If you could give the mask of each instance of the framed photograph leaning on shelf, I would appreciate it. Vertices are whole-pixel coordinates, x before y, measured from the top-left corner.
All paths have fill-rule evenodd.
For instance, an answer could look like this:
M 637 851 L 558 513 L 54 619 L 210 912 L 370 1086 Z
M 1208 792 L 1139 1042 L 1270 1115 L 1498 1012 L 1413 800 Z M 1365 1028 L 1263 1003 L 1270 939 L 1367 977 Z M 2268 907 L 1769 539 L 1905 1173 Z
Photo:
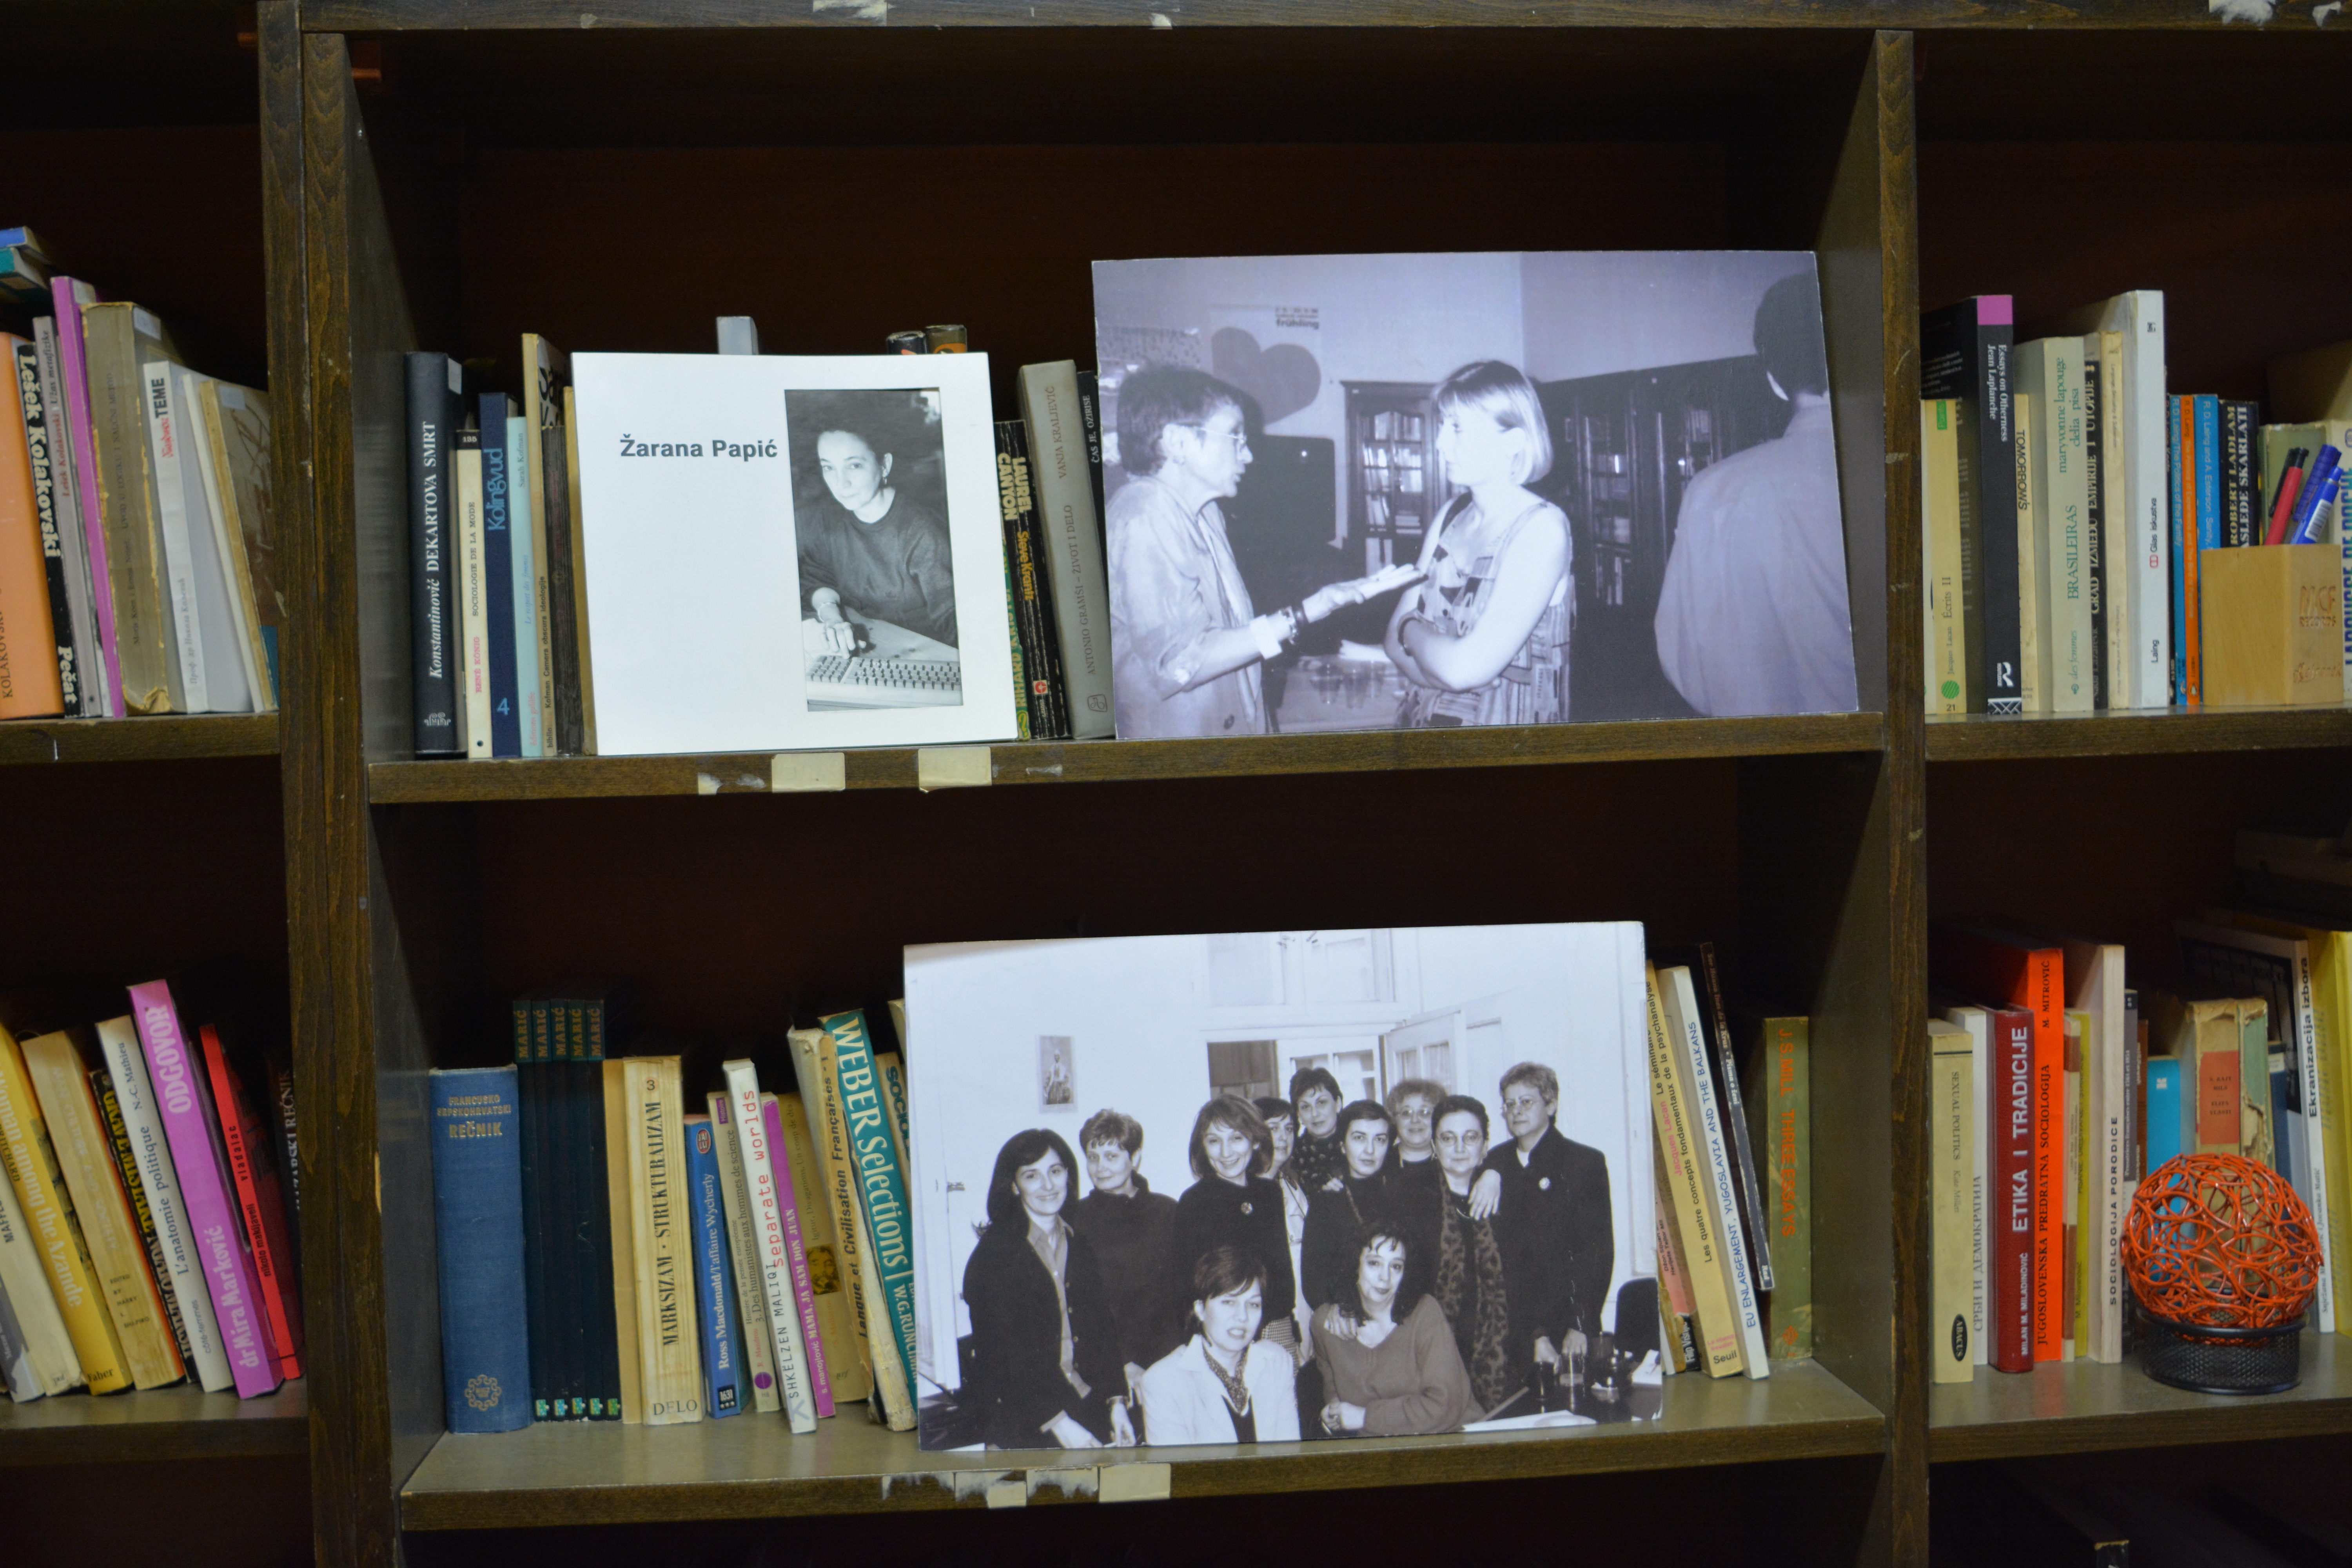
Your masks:
M 1214 1445 L 1650 1419 L 1661 1407 L 1642 927 L 1620 923 L 1305 931 L 932 945 L 906 950 L 908 1033 L 954 1048 L 909 1051 L 921 1440 L 926 1448 Z M 1431 1106 L 1431 1138 L 1408 1149 L 1388 1106 L 1416 1097 Z
M 1097 261 L 1095 270 L 1116 704 L 1121 739 L 1853 710 L 1857 691 L 1820 293 L 1811 252 L 1432 253 L 1428 254 Z
M 582 569 L 585 575 L 586 658 L 601 752 L 614 754 L 942 744 L 1009 739 L 1015 733 L 1010 650 L 1003 635 L 965 635 L 1006 625 L 1007 606 L 986 355 L 828 357 L 581 353 L 572 358 L 580 433 Z

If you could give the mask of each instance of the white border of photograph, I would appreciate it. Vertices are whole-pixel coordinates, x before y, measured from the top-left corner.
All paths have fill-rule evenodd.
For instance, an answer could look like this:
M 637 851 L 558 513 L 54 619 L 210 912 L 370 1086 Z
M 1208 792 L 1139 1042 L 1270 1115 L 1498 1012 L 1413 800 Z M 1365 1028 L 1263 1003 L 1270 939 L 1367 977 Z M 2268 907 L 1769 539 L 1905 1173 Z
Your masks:
M 1009 740 L 1015 734 L 1006 589 L 986 355 L 761 356 L 578 353 L 572 357 L 580 445 L 582 535 L 597 730 L 603 755 L 947 744 Z M 937 388 L 940 393 L 944 479 L 954 577 L 963 700 L 957 706 L 815 710 L 807 708 L 785 391 Z M 622 458 L 622 437 L 645 444 L 701 443 L 704 458 Z M 714 439 L 774 454 L 748 458 L 708 456 Z

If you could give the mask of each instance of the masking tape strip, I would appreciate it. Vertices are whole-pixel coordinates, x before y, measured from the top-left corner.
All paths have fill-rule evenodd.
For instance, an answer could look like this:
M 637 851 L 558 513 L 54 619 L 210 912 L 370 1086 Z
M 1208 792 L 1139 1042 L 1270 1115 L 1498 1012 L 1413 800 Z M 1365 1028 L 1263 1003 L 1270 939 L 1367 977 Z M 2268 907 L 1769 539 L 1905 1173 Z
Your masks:
M 1171 1494 L 1172 1468 L 1171 1464 L 1139 1461 L 1102 1465 L 1098 1469 L 1097 1500 L 1103 1503 L 1168 1500 Z
M 838 752 L 778 753 L 772 758 L 771 790 L 776 793 L 838 792 L 845 789 L 845 753 Z
M 921 748 L 917 751 L 918 787 L 922 790 L 987 785 L 992 782 L 992 750 L 986 746 Z

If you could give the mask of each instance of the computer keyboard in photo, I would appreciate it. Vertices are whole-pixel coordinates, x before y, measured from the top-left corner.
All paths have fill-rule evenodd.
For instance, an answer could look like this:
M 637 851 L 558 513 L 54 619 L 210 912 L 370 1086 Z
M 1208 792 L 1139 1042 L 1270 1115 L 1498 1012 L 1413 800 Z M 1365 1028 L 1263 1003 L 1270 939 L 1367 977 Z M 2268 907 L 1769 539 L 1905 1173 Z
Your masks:
M 809 668 L 806 693 L 809 701 L 863 707 L 958 706 L 961 702 L 961 667 L 958 661 L 907 658 L 825 656 L 816 658 Z

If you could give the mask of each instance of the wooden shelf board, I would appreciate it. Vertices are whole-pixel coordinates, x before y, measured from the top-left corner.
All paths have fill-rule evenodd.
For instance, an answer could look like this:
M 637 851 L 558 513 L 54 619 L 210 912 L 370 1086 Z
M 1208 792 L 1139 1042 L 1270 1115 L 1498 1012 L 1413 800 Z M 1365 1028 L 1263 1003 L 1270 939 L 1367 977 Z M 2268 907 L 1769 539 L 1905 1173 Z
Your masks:
M 402 1527 L 416 1531 L 646 1522 L 984 1506 L 990 1481 L 1025 1479 L 1036 1501 L 1087 1500 L 1039 1478 L 1085 1461 L 1085 1455 L 1055 1455 L 1031 1469 L 1018 1452 L 919 1452 L 913 1435 L 885 1432 L 853 1407 L 798 1438 L 777 1417 L 750 1415 L 689 1426 L 540 1425 L 508 1435 L 441 1437 L 401 1492 Z M 1662 1419 L 1534 1434 L 1517 1432 L 1317 1442 L 1245 1449 L 1237 1446 L 1129 1451 L 1114 1460 L 1169 1464 L 1169 1497 L 1369 1488 L 1880 1453 L 1885 1441 L 1881 1413 L 1814 1363 L 1778 1363 L 1769 1380 L 1669 1378 Z
M 2078 1362 L 2039 1366 L 2030 1374 L 2006 1374 L 1980 1368 L 1970 1384 L 1936 1385 L 1929 1394 L 1930 1459 L 1938 1462 L 2313 1436 L 2352 1431 L 2352 1349 L 2339 1346 L 2340 1336 L 2311 1332 L 2302 1336 L 2302 1383 L 2288 1394 L 2265 1396 L 2206 1396 L 2168 1387 L 2145 1375 L 2135 1358 L 2119 1364 Z
M 993 784 L 1017 784 L 1374 772 L 1877 750 L 1885 733 L 1880 714 L 1864 713 L 1760 719 L 1664 721 L 1437 731 L 1390 731 L 1214 740 L 1004 743 L 989 748 Z M 763 793 L 770 788 L 772 752 L 696 756 L 583 757 L 501 762 L 420 761 L 375 763 L 369 770 L 370 797 L 376 804 L 427 802 Z M 874 749 L 844 752 L 847 788 L 917 788 L 917 752 L 911 749 Z
M 277 755 L 279 746 L 277 713 L 186 715 L 108 720 L 23 720 L 0 723 L 0 765 L 58 763 L 137 761 Z
M 2177 708 L 2069 715 L 1994 716 L 1976 714 L 1928 718 L 1926 728 L 1926 757 L 1931 762 L 2270 750 L 2352 746 L 2352 705 L 2284 708 Z
M 306 1384 L 299 1379 L 263 1399 L 241 1400 L 230 1393 L 208 1394 L 192 1385 L 100 1396 L 77 1392 L 22 1404 L 0 1401 L 0 1466 L 155 1461 L 306 1454 L 310 1444 Z

